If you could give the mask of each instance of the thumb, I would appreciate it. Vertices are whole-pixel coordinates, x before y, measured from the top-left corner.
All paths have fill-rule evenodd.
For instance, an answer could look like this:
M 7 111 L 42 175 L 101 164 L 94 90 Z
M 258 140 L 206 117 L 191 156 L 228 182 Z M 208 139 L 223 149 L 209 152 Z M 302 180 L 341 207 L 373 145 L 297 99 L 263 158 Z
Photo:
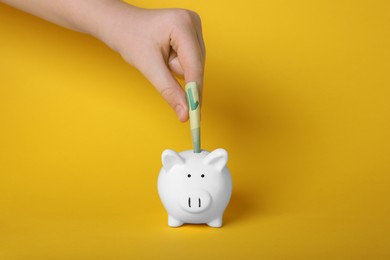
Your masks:
M 140 70 L 146 77 L 154 86 L 166 101 L 174 110 L 178 118 L 182 122 L 188 121 L 188 109 L 184 91 L 178 82 L 169 70 L 166 63 L 163 58 L 161 54 L 157 55 L 153 55 L 153 63 L 144 64 L 148 67 L 144 68 L 139 68 Z

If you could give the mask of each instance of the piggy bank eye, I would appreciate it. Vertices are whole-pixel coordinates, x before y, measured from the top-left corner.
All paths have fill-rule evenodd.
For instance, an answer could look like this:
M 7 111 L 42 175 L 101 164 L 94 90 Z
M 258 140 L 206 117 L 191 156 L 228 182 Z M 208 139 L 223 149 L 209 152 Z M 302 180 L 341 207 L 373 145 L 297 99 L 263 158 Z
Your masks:
M 200 176 L 203 178 L 206 176 L 203 174 Z
M 191 176 L 191 174 L 188 174 L 187 177 L 190 178 Z

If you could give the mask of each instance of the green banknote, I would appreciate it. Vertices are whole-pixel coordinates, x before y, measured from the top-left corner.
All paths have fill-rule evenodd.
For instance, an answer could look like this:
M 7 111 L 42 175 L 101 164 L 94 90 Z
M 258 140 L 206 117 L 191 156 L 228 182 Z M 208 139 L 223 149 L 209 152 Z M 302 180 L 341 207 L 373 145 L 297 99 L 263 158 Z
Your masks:
M 188 104 L 189 112 L 190 124 L 192 139 L 195 154 L 196 153 L 200 153 L 201 149 L 200 148 L 200 104 L 197 83 L 195 82 L 188 82 L 185 86 L 185 90 Z

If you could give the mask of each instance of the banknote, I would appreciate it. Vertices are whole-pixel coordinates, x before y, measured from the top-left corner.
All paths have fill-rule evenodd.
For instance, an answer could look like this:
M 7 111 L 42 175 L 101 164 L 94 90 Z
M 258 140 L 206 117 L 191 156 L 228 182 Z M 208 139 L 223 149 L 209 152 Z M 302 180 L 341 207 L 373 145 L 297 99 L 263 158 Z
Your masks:
M 198 90 L 197 83 L 195 82 L 189 82 L 185 85 L 185 89 L 187 100 L 189 112 L 190 124 L 192 139 L 194 151 L 196 153 L 200 153 L 201 149 L 200 148 L 200 103 Z

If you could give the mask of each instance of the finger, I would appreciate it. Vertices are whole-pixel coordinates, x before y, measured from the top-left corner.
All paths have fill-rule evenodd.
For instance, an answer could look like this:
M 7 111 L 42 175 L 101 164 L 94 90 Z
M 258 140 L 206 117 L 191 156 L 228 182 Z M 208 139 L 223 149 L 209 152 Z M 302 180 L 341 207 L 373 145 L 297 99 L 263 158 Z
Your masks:
M 193 16 L 194 23 L 195 25 L 195 29 L 197 34 L 197 38 L 201 48 L 203 55 L 204 59 L 206 56 L 206 50 L 204 41 L 203 36 L 202 25 L 200 17 L 198 14 L 194 13 Z
M 186 82 L 195 81 L 198 85 L 201 90 L 203 84 L 204 66 L 204 58 L 201 47 L 198 40 L 196 31 L 194 26 L 188 26 L 187 28 L 183 28 L 172 35 L 171 42 L 172 48 L 176 51 L 178 59 L 182 68 L 184 72 L 184 77 Z
M 202 34 L 201 28 L 201 26 L 199 31 L 199 29 L 195 30 L 197 31 L 197 38 L 202 51 L 203 57 L 203 65 L 204 66 L 206 54 L 205 46 Z M 200 103 L 202 106 L 203 88 L 203 82 L 199 89 L 199 97 Z M 203 71 L 204 71 L 204 67 L 203 67 Z M 204 78 L 204 75 L 203 76 Z
M 179 76 L 182 77 L 184 76 L 184 71 L 181 65 L 177 56 L 177 53 L 172 49 L 171 48 L 170 54 L 168 59 L 168 63 L 169 69 Z
M 145 65 L 145 68 L 139 68 L 140 70 L 156 88 L 169 105 L 173 108 L 181 122 L 184 122 L 188 120 L 188 110 L 184 91 L 183 90 L 180 85 L 170 72 L 165 61 L 161 54 L 157 53 L 155 55 L 151 55 L 152 57 L 153 63 Z

